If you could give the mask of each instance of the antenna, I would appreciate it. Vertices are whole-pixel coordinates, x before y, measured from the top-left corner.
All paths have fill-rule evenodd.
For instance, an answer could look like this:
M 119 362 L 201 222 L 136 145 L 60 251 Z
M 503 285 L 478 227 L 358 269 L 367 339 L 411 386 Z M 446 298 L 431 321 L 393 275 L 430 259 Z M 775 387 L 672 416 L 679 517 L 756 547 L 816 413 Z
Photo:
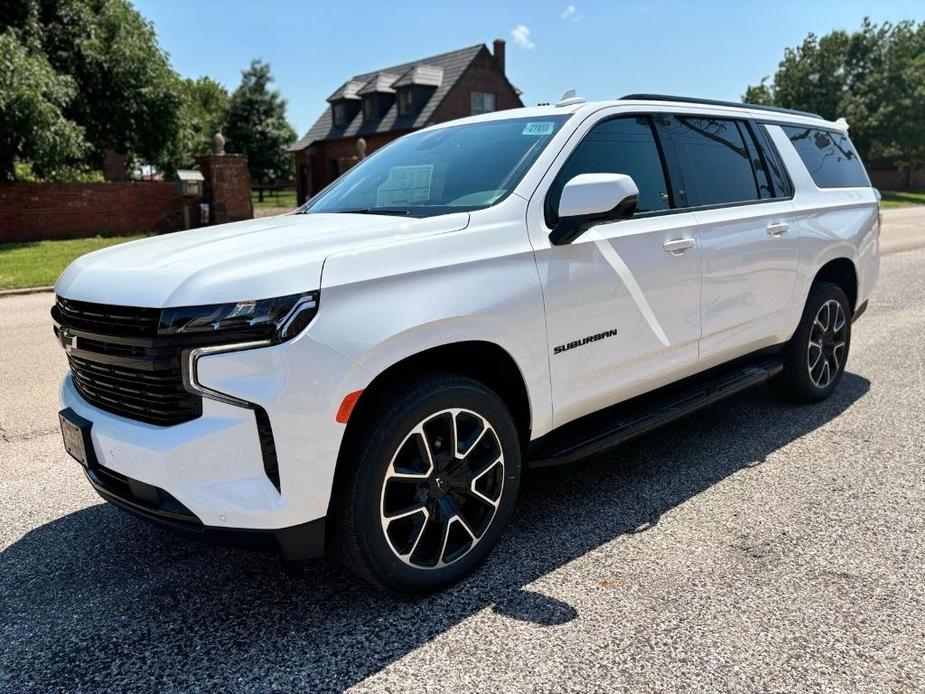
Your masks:
M 560 100 L 554 105 L 557 107 L 563 107 L 576 104 L 584 103 L 587 102 L 585 98 L 576 96 L 576 89 L 568 89 L 563 94 Z

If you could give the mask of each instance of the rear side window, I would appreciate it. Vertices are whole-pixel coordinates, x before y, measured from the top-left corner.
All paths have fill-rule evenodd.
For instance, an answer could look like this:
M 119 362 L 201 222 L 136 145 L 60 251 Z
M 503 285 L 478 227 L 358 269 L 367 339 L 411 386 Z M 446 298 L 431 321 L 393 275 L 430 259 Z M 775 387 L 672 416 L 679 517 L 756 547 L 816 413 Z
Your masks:
M 760 178 L 752 162 L 758 157 L 745 124 L 732 120 L 709 117 L 674 116 L 668 128 L 677 153 L 687 194 L 688 205 L 701 206 L 753 201 L 762 198 L 759 186 L 769 188 L 767 173 L 762 168 Z
M 650 212 L 670 209 L 670 197 L 661 155 L 649 117 L 627 117 L 604 121 L 595 126 L 576 148 L 557 176 L 547 197 L 547 218 L 555 219 L 562 190 L 566 183 L 579 174 L 592 173 L 619 173 L 631 176 L 639 189 L 638 213 Z
M 752 127 L 763 160 L 771 181 L 773 192 L 772 198 L 791 197 L 793 192 L 790 180 L 786 173 L 778 152 L 770 138 L 764 125 L 755 122 Z
M 794 146 L 816 185 L 821 188 L 866 187 L 870 185 L 865 171 L 852 144 L 846 134 L 840 132 L 797 126 L 781 126 Z

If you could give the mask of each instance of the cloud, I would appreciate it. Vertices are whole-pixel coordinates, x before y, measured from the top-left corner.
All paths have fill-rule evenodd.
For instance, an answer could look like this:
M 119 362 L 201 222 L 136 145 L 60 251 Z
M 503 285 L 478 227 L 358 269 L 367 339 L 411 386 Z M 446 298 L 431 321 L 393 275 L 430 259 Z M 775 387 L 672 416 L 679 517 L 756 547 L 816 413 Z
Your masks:
M 582 15 L 577 12 L 577 8 L 572 4 L 568 4 L 561 15 L 561 19 L 573 22 L 578 22 L 582 20 Z
M 533 49 L 535 46 L 534 42 L 530 39 L 530 29 L 525 25 L 519 24 L 510 32 L 514 43 L 523 48 L 528 49 Z

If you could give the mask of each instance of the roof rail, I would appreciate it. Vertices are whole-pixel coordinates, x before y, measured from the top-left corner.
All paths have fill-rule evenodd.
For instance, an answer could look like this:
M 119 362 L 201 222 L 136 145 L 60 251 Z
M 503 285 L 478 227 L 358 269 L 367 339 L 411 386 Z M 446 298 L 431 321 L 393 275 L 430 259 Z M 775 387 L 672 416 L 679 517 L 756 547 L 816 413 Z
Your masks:
M 668 95 L 650 94 L 630 94 L 622 97 L 618 100 L 636 100 L 665 101 L 741 108 L 791 114 L 824 120 L 821 115 L 810 112 L 771 106 L 707 99 Z

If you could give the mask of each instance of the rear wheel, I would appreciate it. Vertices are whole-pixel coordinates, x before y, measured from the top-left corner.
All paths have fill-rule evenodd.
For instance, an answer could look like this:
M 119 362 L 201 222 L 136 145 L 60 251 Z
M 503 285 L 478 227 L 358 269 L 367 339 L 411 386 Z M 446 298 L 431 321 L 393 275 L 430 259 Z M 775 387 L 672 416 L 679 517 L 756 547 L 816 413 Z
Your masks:
M 511 515 L 520 485 L 520 450 L 517 433 L 508 410 L 498 396 L 475 380 L 447 374 L 426 377 L 379 400 L 388 404 L 375 413 L 367 413 L 340 463 L 343 467 L 335 499 L 335 547 L 342 560 L 365 579 L 397 592 L 416 593 L 431 591 L 459 579 L 478 565 L 492 549 Z
M 851 310 L 847 297 L 841 288 L 834 284 L 826 282 L 819 282 L 812 286 L 799 326 L 784 351 L 784 370 L 778 380 L 778 385 L 785 396 L 799 402 L 817 402 L 829 396 L 834 390 L 843 374 L 850 347 L 851 329 Z

